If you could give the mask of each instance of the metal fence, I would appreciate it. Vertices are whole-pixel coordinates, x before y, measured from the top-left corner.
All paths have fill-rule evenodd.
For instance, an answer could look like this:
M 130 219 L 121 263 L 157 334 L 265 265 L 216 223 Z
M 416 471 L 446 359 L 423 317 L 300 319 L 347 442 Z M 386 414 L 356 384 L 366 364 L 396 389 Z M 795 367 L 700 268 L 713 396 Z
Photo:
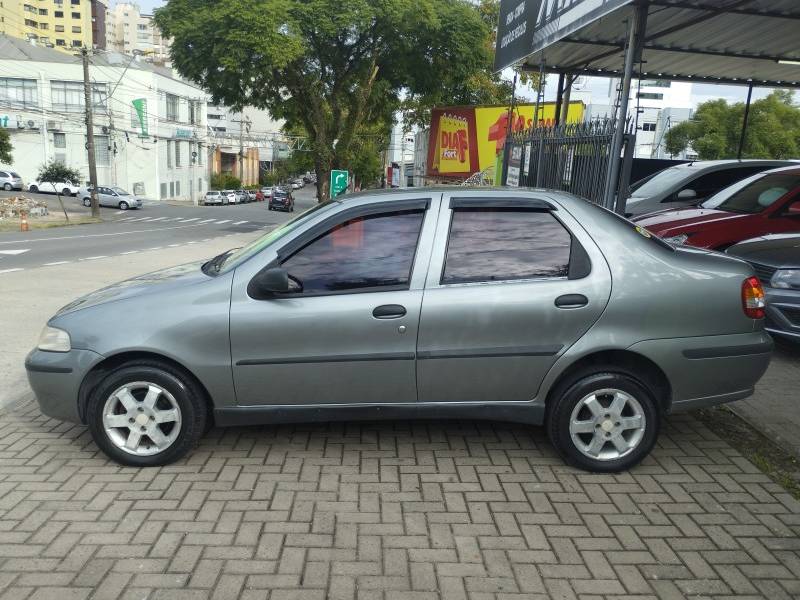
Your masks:
M 585 122 L 533 128 L 513 135 L 508 155 L 509 159 L 505 183 L 514 186 L 538 187 L 566 191 L 603 205 L 605 198 L 606 182 L 609 176 L 609 162 L 612 151 L 612 144 L 617 122 L 612 119 L 599 119 Z M 632 152 L 631 135 L 625 134 L 624 152 Z M 627 181 L 626 174 L 620 173 L 620 181 Z

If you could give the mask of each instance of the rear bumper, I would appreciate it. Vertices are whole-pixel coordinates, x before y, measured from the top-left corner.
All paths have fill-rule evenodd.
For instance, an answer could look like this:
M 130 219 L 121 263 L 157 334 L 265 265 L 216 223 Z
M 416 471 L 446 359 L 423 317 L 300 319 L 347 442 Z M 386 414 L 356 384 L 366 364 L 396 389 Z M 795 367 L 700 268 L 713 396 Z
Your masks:
M 768 367 L 774 344 L 767 332 L 759 331 L 745 334 L 664 339 L 643 341 L 633 345 L 628 349 L 648 357 L 661 367 L 670 383 L 672 395 L 669 413 L 715 405 L 742 399 L 752 394 L 755 386 Z
M 79 392 L 82 381 L 91 368 L 104 358 L 99 354 L 88 350 L 73 349 L 68 352 L 45 352 L 34 348 L 26 357 L 25 366 L 29 382 L 39 404 L 41 411 L 47 416 L 61 420 L 81 423 L 78 407 Z

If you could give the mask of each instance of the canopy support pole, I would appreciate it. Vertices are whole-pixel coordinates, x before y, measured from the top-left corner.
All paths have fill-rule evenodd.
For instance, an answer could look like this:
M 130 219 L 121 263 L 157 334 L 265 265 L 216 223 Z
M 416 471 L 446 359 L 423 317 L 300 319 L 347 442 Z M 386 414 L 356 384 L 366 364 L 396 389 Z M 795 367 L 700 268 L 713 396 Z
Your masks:
M 740 138 L 737 155 L 737 159 L 741 161 L 748 123 L 753 89 L 754 85 L 753 81 L 749 81 L 748 90 Z
M 564 72 L 560 72 L 558 80 L 556 98 L 556 102 L 554 120 L 554 124 L 558 125 L 560 122 L 560 118 L 562 110 L 562 106 L 564 90 L 564 86 L 565 76 Z
M 644 41 L 648 10 L 647 2 L 635 6 L 633 19 L 629 25 L 628 38 L 625 50 L 625 58 L 620 99 L 617 115 L 617 124 L 613 135 L 611 152 L 609 161 L 604 199 L 604 206 L 609 209 L 614 209 L 618 189 L 622 158 L 621 154 L 627 123 L 627 116 L 632 77 L 635 63 L 640 61 Z

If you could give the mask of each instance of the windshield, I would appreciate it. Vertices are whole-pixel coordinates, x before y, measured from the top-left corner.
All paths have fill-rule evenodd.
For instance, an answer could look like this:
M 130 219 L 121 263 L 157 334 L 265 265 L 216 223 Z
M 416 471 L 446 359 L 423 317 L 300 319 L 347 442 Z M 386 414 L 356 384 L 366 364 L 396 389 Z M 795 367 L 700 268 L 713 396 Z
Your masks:
M 800 185 L 799 175 L 782 172 L 777 173 L 759 174 L 724 190 L 711 198 L 701 206 L 705 208 L 711 208 L 736 213 L 753 214 L 761 212 L 772 205 L 782 197 Z M 719 196 L 724 192 L 728 192 L 726 196 L 720 199 Z M 735 188 L 731 193 L 731 187 Z
M 324 212 L 339 204 L 341 201 L 329 200 L 319 204 L 303 212 L 293 219 L 285 223 L 247 245 L 227 255 L 219 264 L 218 273 L 225 272 L 234 268 L 276 241 L 284 237 L 315 216 L 319 213 Z
M 117 187 L 112 187 L 111 189 L 119 195 L 122 196 L 126 196 L 130 195 L 128 192 L 121 188 Z
M 754 181 L 764 176 L 763 171 L 735 183 L 722 189 L 710 197 L 704 202 L 700 204 L 700 208 L 716 208 L 730 197 L 730 196 L 739 191 Z
M 695 172 L 684 166 L 674 166 L 661 171 L 645 181 L 642 185 L 636 188 L 632 193 L 632 197 L 647 197 L 659 194 L 669 189 L 692 176 Z

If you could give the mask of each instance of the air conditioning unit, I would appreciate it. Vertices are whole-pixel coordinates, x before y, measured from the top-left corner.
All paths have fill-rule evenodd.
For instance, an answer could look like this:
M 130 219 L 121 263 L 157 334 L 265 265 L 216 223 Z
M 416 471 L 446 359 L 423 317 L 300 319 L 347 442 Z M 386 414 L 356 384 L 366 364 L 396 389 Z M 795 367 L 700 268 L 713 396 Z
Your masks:
M 38 129 L 37 123 L 36 122 L 32 120 L 28 120 L 26 123 L 27 128 L 30 129 Z
M 110 130 L 111 129 L 107 126 L 103 126 L 102 125 L 101 130 L 103 134 L 108 134 Z
M 60 122 L 53 120 L 47 120 L 46 125 L 48 130 L 56 130 L 58 131 L 62 129 L 62 122 Z

